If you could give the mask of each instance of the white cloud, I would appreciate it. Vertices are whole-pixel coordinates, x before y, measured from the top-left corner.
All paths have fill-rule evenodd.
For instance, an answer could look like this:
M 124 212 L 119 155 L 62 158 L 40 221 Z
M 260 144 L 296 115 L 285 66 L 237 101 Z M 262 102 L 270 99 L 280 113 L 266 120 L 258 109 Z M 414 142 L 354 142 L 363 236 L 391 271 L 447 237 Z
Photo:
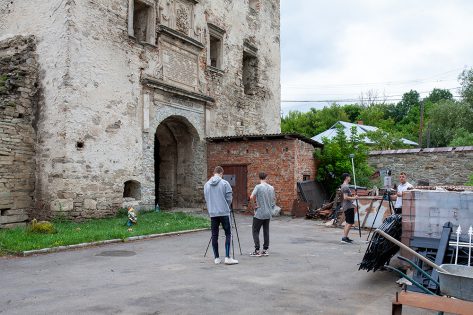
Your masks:
M 347 1 L 282 0 L 281 16 L 282 48 L 282 100 L 323 100 L 357 98 L 362 91 L 377 90 L 379 94 L 400 95 L 412 89 L 426 93 L 434 88 L 452 88 L 458 86 L 457 77 L 464 66 L 473 67 L 473 42 L 469 39 L 473 28 L 473 1 L 458 1 L 424 0 L 412 1 L 402 0 L 380 1 L 369 0 Z M 291 104 L 283 104 L 283 109 L 287 109 Z

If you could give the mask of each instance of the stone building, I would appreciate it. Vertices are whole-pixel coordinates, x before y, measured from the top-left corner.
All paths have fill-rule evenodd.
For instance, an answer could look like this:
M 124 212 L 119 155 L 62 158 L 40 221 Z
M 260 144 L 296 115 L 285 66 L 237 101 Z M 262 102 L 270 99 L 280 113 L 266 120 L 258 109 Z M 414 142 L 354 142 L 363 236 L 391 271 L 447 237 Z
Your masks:
M 279 1 L 259 0 L 80 0 L 21 1 L 0 0 L 0 161 L 2 168 L 0 175 L 1 217 L 12 216 L 15 212 L 34 207 L 75 217 L 103 216 L 111 213 L 125 202 L 134 201 L 145 207 L 154 207 L 156 201 L 163 207 L 193 207 L 201 204 L 203 184 L 207 174 L 205 138 L 246 134 L 278 133 L 280 129 L 280 104 Z M 28 171 L 19 178 L 19 171 L 26 162 Z M 3 218 L 0 224 L 16 220 Z M 20 194 L 22 202 L 14 201 Z

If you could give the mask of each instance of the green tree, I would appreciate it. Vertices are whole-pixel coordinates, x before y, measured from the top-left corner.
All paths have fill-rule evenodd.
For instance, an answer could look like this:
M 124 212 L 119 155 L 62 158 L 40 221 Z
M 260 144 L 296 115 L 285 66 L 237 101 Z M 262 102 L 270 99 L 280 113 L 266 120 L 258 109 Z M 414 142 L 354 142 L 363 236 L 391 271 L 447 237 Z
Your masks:
M 349 121 L 353 123 L 360 119 L 359 117 L 364 107 L 358 104 L 347 104 L 342 107 L 346 114 L 347 114 Z
M 472 173 L 469 178 L 469 181 L 464 184 L 468 186 L 473 186 L 473 173 Z
M 281 119 L 281 131 L 284 133 L 298 133 L 303 135 L 307 137 L 313 137 L 315 132 L 317 128 L 314 124 L 317 122 L 313 118 L 312 111 L 308 113 L 304 113 L 297 111 L 290 111 L 287 115 Z
M 385 150 L 405 148 L 409 147 L 403 143 L 401 139 L 402 139 L 402 133 L 394 131 L 392 132 L 387 132 L 381 129 L 376 130 L 378 131 L 368 132 L 367 137 L 375 144 L 370 145 L 370 149 L 379 150 Z
M 363 108 L 359 116 L 360 120 L 363 121 L 363 124 L 374 126 L 381 128 L 385 130 L 391 130 L 395 128 L 395 122 L 388 114 L 388 109 L 390 107 L 386 104 L 377 104 L 369 106 Z
M 281 128 L 282 132 L 287 133 L 297 132 L 310 138 L 330 128 L 338 121 L 348 121 L 348 117 L 341 105 L 333 104 L 331 106 L 318 110 L 311 108 L 308 112 L 304 113 L 297 111 L 291 111 L 287 116 L 282 118 L 281 123 Z
M 431 104 L 437 103 L 442 100 L 453 100 L 453 96 L 451 92 L 449 90 L 443 89 L 434 88 L 427 97 L 423 99 L 424 104 L 425 103 L 433 103 Z
M 468 131 L 464 128 L 459 128 L 455 133 L 455 134 L 452 140 L 450 141 L 449 146 L 455 147 L 462 146 L 473 146 L 473 132 Z
M 409 92 L 403 94 L 402 100 L 396 105 L 394 113 L 394 118 L 396 122 L 400 122 L 406 119 L 408 113 L 412 111 L 412 109 L 417 108 L 419 108 L 420 102 L 420 96 L 418 92 L 414 90 L 410 90 Z
M 460 89 L 460 93 L 464 101 L 470 105 L 471 106 L 473 106 L 473 69 L 464 69 L 460 74 L 458 78 L 460 82 L 461 87 Z
M 331 140 L 324 138 L 324 146 L 322 150 L 316 150 L 314 154 L 319 163 L 318 172 L 318 180 L 324 182 L 329 192 L 336 190 L 341 185 L 341 175 L 344 173 L 352 173 L 352 167 L 350 154 L 354 154 L 354 160 L 357 184 L 361 186 L 369 184 L 369 177 L 373 171 L 367 162 L 368 152 L 368 148 L 363 141 L 363 136 L 357 135 L 356 128 L 352 128 L 352 136 L 348 139 L 343 131 L 343 127 L 339 125 L 337 128 L 337 135 Z
M 458 131 L 462 129 L 468 132 L 473 132 L 473 107 L 466 103 L 449 100 L 434 104 L 429 113 L 429 121 L 428 123 L 430 131 L 431 146 L 438 147 L 448 146 L 454 139 Z

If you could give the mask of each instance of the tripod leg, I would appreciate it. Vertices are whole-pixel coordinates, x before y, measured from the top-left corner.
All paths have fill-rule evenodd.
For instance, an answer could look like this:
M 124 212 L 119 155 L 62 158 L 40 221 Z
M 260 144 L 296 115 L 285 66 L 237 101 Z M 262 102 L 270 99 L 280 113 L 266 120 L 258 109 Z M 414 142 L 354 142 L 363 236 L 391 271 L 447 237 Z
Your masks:
M 208 251 L 210 244 L 212 240 L 212 236 L 211 236 L 207 247 L 205 252 L 204 256 L 205 258 Z
M 359 236 L 360 238 L 362 237 L 361 232 L 361 228 L 360 213 L 359 213 L 360 211 L 359 206 L 358 199 L 356 199 L 357 215 L 358 220 L 359 224 L 359 229 L 358 227 L 359 232 Z
M 380 200 L 380 203 L 377 209 L 375 217 L 370 228 L 370 230 L 366 240 L 368 241 L 370 236 L 375 223 L 381 207 L 383 203 L 384 199 L 384 197 L 383 195 L 383 199 Z
M 232 211 L 234 224 L 237 237 L 238 245 L 239 245 L 240 255 L 242 255 L 241 244 L 239 238 L 239 237 L 236 221 L 235 216 L 233 210 Z
M 232 248 L 232 252 L 233 260 L 235 258 L 234 253 L 234 244 L 233 233 L 231 233 Z

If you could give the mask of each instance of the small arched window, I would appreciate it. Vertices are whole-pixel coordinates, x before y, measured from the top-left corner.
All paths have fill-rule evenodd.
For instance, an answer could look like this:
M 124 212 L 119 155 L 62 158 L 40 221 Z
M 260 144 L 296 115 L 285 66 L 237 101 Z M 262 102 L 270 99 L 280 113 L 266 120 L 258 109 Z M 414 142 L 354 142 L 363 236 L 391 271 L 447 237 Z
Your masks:
M 133 198 L 136 200 L 141 200 L 141 183 L 137 181 L 133 180 L 129 180 L 124 183 L 124 187 L 123 196 L 125 198 Z

